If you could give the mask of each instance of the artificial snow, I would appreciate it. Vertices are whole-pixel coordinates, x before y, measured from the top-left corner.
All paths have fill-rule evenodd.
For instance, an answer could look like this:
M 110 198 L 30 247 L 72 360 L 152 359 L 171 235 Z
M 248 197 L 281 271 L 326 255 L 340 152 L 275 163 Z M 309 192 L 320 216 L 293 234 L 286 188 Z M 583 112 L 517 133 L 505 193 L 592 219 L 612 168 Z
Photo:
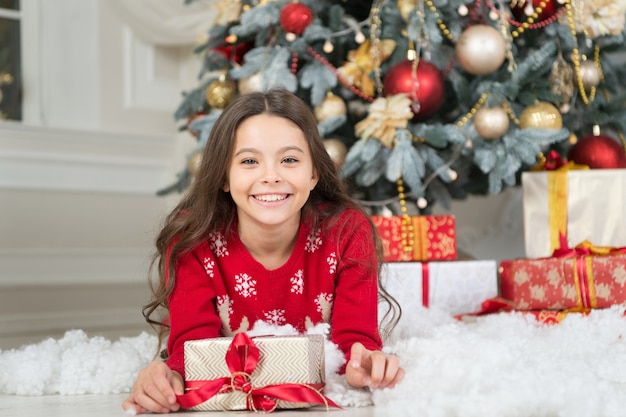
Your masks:
M 546 325 L 523 313 L 503 313 L 457 320 L 436 309 L 421 309 L 417 316 L 405 317 L 386 341 L 386 350 L 398 355 L 406 372 L 404 380 L 393 389 L 373 390 L 352 389 L 336 372 L 344 362 L 343 356 L 334 344 L 326 342 L 327 396 L 343 406 L 360 406 L 375 404 L 375 415 L 439 417 L 588 417 L 626 417 L 626 318 L 622 307 L 593 311 L 586 316 L 571 313 L 560 324 Z M 0 393 L 26 395 L 65 394 L 101 394 L 129 392 L 138 371 L 151 361 L 156 349 L 156 337 L 146 333 L 112 342 L 101 337 L 88 337 L 82 330 L 72 330 L 58 340 L 50 339 L 17 349 L 0 352 Z M 277 327 L 257 323 L 251 334 L 296 334 L 290 326 Z M 327 334 L 328 326 L 319 325 L 309 332 Z

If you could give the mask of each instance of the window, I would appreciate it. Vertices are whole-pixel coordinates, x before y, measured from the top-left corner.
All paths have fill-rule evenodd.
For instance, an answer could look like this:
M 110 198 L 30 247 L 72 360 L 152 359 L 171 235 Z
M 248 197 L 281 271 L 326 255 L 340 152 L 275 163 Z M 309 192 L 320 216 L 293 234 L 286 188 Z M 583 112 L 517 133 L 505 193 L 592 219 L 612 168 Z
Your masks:
M 20 11 L 20 0 L 0 0 L 0 119 L 22 120 L 22 81 L 21 66 L 20 33 L 21 16 Z

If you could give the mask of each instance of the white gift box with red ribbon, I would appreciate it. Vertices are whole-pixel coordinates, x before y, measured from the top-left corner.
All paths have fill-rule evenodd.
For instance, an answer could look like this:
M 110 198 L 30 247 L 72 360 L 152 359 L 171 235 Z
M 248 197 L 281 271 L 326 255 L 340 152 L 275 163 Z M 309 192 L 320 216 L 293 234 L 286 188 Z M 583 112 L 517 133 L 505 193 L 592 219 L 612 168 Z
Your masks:
M 454 315 L 458 315 L 474 313 L 480 310 L 482 302 L 498 296 L 497 262 L 493 260 L 472 260 L 468 261 L 423 262 L 401 262 L 385 263 L 382 267 L 381 274 L 381 281 L 385 289 L 402 305 L 403 315 L 419 314 L 419 308 L 428 307 L 436 308 Z

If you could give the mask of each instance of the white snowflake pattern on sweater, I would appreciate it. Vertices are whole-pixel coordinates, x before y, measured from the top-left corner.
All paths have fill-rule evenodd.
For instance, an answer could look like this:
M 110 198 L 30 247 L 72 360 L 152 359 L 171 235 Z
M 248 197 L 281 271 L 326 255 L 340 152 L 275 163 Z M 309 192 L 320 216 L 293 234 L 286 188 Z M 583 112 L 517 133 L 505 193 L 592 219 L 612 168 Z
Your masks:
M 284 315 L 285 315 L 285 310 L 281 309 L 275 309 L 264 313 L 265 321 L 270 324 L 273 325 L 283 325 L 287 323 L 287 321 Z
M 214 254 L 218 257 L 224 257 L 229 255 L 228 249 L 227 247 L 226 240 L 223 234 L 219 232 L 212 232 L 209 236 L 210 243 L 210 247 Z
M 326 260 L 329 266 L 329 273 L 333 275 L 336 271 L 337 265 L 337 257 L 335 252 L 332 252 L 327 258 Z
M 294 294 L 302 294 L 303 292 L 304 283 L 303 276 L 303 270 L 300 269 L 295 273 L 293 277 L 290 278 L 290 283 L 292 284 L 290 292 Z
M 333 302 L 333 294 L 325 293 L 321 293 L 315 300 L 315 302 L 317 306 L 317 311 L 323 314 L 328 311 L 330 311 L 329 309 Z
M 242 296 L 242 297 L 247 298 L 257 295 L 256 286 L 256 280 L 249 275 L 244 273 L 240 275 L 238 274 L 234 276 L 236 283 L 234 290 Z
M 207 274 L 210 278 L 214 278 L 214 272 L 213 270 L 215 266 L 215 261 L 208 257 L 205 257 L 203 261 L 204 268 Z
M 225 296 L 217 296 L 216 303 L 219 311 L 224 305 L 226 309 L 226 311 L 229 315 L 233 313 L 232 302 L 228 296 L 224 295 Z
M 320 236 L 321 234 L 321 229 L 317 228 L 314 232 L 313 229 L 308 236 L 305 248 L 306 251 L 312 253 L 316 251 L 321 246 L 323 242 Z

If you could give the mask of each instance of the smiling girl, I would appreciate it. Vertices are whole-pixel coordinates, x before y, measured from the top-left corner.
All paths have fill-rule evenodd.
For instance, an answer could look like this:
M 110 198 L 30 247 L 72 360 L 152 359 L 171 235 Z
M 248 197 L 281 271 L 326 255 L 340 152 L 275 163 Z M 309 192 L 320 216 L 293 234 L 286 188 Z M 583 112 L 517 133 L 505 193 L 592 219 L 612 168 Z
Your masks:
M 302 100 L 285 90 L 273 90 L 263 93 L 252 93 L 238 97 L 223 112 L 215 124 L 203 153 L 198 175 L 188 192 L 169 215 L 156 241 L 159 281 L 152 300 L 143 310 L 147 320 L 169 331 L 166 362 L 155 361 L 140 372 L 130 395 L 122 405 L 130 414 L 148 412 L 166 413 L 180 409 L 175 396 L 184 393 L 184 341 L 234 335 L 249 330 L 258 319 L 276 325 L 290 324 L 301 332 L 321 322 L 330 323 L 330 338 L 344 353 L 348 361 L 345 370 L 346 381 L 353 387 L 392 388 L 404 375 L 397 358 L 383 353 L 378 326 L 378 296 L 388 299 L 383 289 L 379 287 L 380 241 L 367 215 L 351 199 L 333 161 L 325 150 L 312 112 Z M 162 308 L 168 324 L 151 316 Z

